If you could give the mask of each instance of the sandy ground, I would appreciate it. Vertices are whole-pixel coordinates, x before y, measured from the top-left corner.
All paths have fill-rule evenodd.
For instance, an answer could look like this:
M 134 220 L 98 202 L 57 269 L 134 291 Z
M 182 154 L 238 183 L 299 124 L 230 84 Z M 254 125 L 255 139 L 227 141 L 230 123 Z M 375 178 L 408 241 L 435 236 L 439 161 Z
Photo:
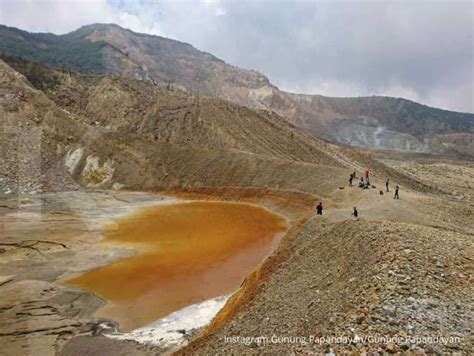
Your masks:
M 231 299 L 211 325 L 199 334 L 181 352 L 203 354 L 281 352 L 303 353 L 335 351 L 411 351 L 446 352 L 472 350 L 471 330 L 473 322 L 474 229 L 470 191 L 473 167 L 431 163 L 414 163 L 410 165 L 392 162 L 392 166 L 416 175 L 419 180 L 445 193 L 423 194 L 401 186 L 399 201 L 393 198 L 393 182 L 391 192 L 379 195 L 384 177 L 373 178 L 374 189 L 364 190 L 354 187 L 337 188 L 323 200 L 324 217 L 316 217 L 313 210 L 317 198 L 287 191 L 273 192 L 252 191 L 245 193 L 228 190 L 212 195 L 209 191 L 176 193 L 181 199 L 221 199 L 257 203 L 286 216 L 293 227 L 274 256 L 269 257 L 260 269 L 246 280 L 242 290 Z M 130 255 L 132 251 L 113 248 L 90 249 L 91 245 L 100 239 L 103 223 L 134 208 L 172 200 L 156 194 L 107 191 L 94 193 L 66 193 L 25 197 L 17 210 L 14 201 L 2 201 L 1 259 L 0 354 L 54 354 L 60 352 L 64 355 L 146 355 L 159 353 L 163 350 L 129 341 L 100 337 L 118 327 L 112 320 L 96 320 L 91 316 L 105 301 L 78 290 L 62 287 L 55 282 Z M 333 336 L 363 337 L 368 335 L 391 336 L 448 335 L 462 340 L 447 345 L 391 342 L 339 344 L 268 343 L 242 342 L 227 337 L 271 336 L 275 334 L 283 336 Z M 358 221 L 350 216 L 354 205 L 360 213 Z M 430 179 L 434 170 L 443 172 L 435 179 Z
M 474 204 L 474 163 L 466 161 L 450 162 L 442 161 L 438 162 L 428 161 L 404 161 L 388 160 L 383 162 L 395 168 L 416 179 L 420 179 L 428 183 L 432 186 L 446 192 L 453 199 L 460 201 L 467 201 L 470 205 Z

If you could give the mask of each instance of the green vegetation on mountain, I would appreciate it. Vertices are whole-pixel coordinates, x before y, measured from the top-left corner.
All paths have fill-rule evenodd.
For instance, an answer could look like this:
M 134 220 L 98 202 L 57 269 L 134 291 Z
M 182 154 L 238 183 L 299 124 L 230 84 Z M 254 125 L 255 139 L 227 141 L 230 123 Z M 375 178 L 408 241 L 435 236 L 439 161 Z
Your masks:
M 104 54 L 103 51 L 107 44 L 103 42 L 92 42 L 83 38 L 72 36 L 60 36 L 49 33 L 42 33 L 34 34 L 0 25 L 0 52 L 7 55 L 54 66 L 60 68 L 65 68 L 77 71 L 86 72 L 96 72 L 101 73 L 106 71 L 103 59 Z

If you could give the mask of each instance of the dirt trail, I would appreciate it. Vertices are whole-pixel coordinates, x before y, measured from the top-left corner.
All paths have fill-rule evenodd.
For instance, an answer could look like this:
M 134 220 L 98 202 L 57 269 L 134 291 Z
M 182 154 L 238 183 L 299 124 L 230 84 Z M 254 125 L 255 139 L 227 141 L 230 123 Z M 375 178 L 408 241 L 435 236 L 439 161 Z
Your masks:
M 334 222 L 347 220 L 351 218 L 352 208 L 356 206 L 359 214 L 359 219 L 378 220 L 384 220 L 407 221 L 413 209 L 412 206 L 414 199 L 419 199 L 422 195 L 409 191 L 400 191 L 401 199 L 394 199 L 394 193 L 393 189 L 387 193 L 384 188 L 382 190 L 384 194 L 380 196 L 379 191 L 382 189 L 374 188 L 364 190 L 358 187 L 354 186 L 344 188 L 349 191 L 344 195 L 344 200 L 337 205 L 342 207 L 336 207 L 326 210 L 324 216 Z
M 400 199 L 394 199 L 394 192 L 396 183 L 390 182 L 389 192 L 386 192 L 384 181 L 377 179 L 372 181 L 376 188 L 362 189 L 356 186 L 347 186 L 334 192 L 330 195 L 324 216 L 331 221 L 336 222 L 353 219 L 351 215 L 353 207 L 357 207 L 360 220 L 390 221 L 396 223 L 409 223 L 424 226 L 437 227 L 469 234 L 474 233 L 474 226 L 469 221 L 472 211 L 464 201 L 460 201 L 448 193 L 442 194 L 424 194 L 400 185 L 399 193 Z M 468 200 L 469 196 L 465 195 Z

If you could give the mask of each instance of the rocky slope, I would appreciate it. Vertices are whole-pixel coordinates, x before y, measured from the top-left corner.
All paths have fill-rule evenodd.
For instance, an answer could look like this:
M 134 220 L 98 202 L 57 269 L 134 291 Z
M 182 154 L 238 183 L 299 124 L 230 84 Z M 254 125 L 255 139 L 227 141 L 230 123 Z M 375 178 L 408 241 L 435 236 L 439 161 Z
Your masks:
M 471 157 L 474 153 L 470 144 L 474 130 L 474 115 L 454 112 L 432 108 L 403 99 L 384 97 L 332 98 L 315 95 L 302 95 L 287 93 L 278 89 L 263 75 L 255 71 L 245 70 L 232 66 L 207 53 L 199 51 L 190 45 L 161 37 L 135 33 L 115 25 L 96 24 L 82 27 L 78 30 L 65 35 L 58 36 L 51 34 L 32 34 L 17 29 L 0 26 L 0 50 L 7 54 L 74 70 L 103 73 L 114 73 L 130 78 L 145 80 L 186 90 L 196 94 L 218 96 L 248 107 L 270 109 L 293 123 L 310 131 L 313 135 L 344 144 L 404 151 L 446 153 Z M 465 136 L 459 138 L 460 132 Z
M 11 58 L 7 63 L 0 61 L 0 118 L 3 128 L 0 167 L 0 244 L 0 292 L 3 296 L 0 314 L 0 352 L 9 355 L 24 352 L 73 355 L 104 354 L 104 346 L 111 355 L 121 350 L 129 354 L 157 353 L 143 346 L 95 337 L 104 328 L 117 326 L 112 322 L 93 322 L 93 312 L 104 302 L 84 292 L 59 286 L 59 278 L 106 264 L 131 252 L 94 245 L 101 235 L 100 224 L 119 213 L 161 198 L 152 194 L 116 191 L 122 190 L 160 190 L 190 199 L 222 199 L 255 203 L 286 216 L 292 226 L 277 252 L 253 273 L 208 330 L 198 336 L 183 352 L 212 353 L 256 353 L 263 350 L 256 344 L 225 343 L 222 336 L 266 334 L 276 330 L 289 336 L 305 334 L 320 336 L 340 335 L 415 336 L 439 334 L 461 338 L 459 342 L 433 346 L 410 341 L 398 344 L 382 341 L 357 345 L 268 345 L 271 353 L 337 350 L 363 350 L 471 351 L 470 326 L 473 320 L 472 261 L 472 201 L 468 187 L 472 185 L 472 167 L 464 164 L 462 170 L 449 164 L 439 167 L 380 163 L 370 152 L 342 148 L 313 137 L 272 112 L 247 108 L 212 97 L 205 98 L 138 80 L 102 75 L 81 75 Z M 379 188 L 387 177 L 402 188 L 400 201 L 388 194 L 380 195 L 378 189 L 347 188 L 348 173 L 356 170 L 359 174 L 368 167 L 374 172 L 372 183 Z M 314 218 L 314 204 L 322 198 L 326 217 Z M 358 206 L 362 220 L 349 220 L 352 206 Z M 39 192 L 85 189 L 86 193 L 71 192 L 41 193 Z M 107 191 L 90 193 L 99 188 Z
M 37 139 L 34 147 L 28 148 L 4 130 L 4 136 L 9 148 L 3 151 L 6 180 L 15 183 L 9 186 L 4 182 L 4 191 L 15 190 L 19 183 L 21 190 L 30 191 L 37 187 L 48 191 L 68 187 L 141 189 L 217 187 L 268 187 L 308 191 L 321 196 L 328 187 L 345 185 L 346 177 L 345 169 L 361 171 L 369 167 L 381 176 L 390 176 L 407 186 L 426 191 L 432 188 L 404 176 L 372 159 L 369 154 L 342 148 L 314 138 L 272 112 L 241 107 L 218 98 L 193 96 L 174 89 L 165 88 L 142 81 L 104 75 L 81 75 L 20 60 L 10 59 L 1 65 L 4 78 L 1 89 L 5 100 L 3 108 L 6 112 L 4 125 L 28 131 L 18 138 Z M 37 176 L 26 173 L 36 166 Z
M 473 304 L 472 291 L 468 286 L 473 266 L 469 256 L 473 251 L 472 237 L 465 235 L 414 225 L 350 220 L 334 223 L 325 219 L 312 218 L 305 226 L 290 247 L 289 257 L 282 266 L 272 273 L 246 307 L 215 332 L 185 348 L 181 354 L 196 352 L 204 354 L 222 353 L 227 354 L 243 353 L 249 354 L 290 352 L 300 354 L 338 352 L 417 352 L 423 351 L 440 353 L 472 350 L 472 340 L 469 336 L 474 314 L 469 306 Z M 415 341 L 415 337 L 433 337 L 437 335 L 446 337 L 446 344 Z M 429 256 L 424 255 L 428 247 L 433 254 Z
M 2 152 L 3 193 L 7 194 L 13 191 L 54 190 L 81 186 L 91 188 L 114 188 L 154 189 L 179 187 L 226 186 L 268 186 L 299 189 L 302 182 L 293 172 L 309 178 L 302 184 L 315 192 L 329 183 L 330 175 L 341 171 L 345 163 L 325 152 L 333 147 L 324 142 L 316 140 L 273 113 L 262 111 L 258 112 L 214 98 L 199 98 L 139 81 L 106 76 L 80 75 L 56 70 L 22 61 L 12 61 L 12 65 L 23 72 L 24 76 L 5 63 L 1 62 L 2 125 L 5 148 Z

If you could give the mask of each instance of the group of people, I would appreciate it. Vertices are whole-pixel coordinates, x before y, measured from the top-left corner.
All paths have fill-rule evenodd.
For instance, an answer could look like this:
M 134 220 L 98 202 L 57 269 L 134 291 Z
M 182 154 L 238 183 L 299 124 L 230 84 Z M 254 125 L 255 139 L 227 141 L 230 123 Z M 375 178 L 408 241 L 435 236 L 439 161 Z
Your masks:
M 370 180 L 370 176 L 371 174 L 369 170 L 366 170 L 363 177 L 361 177 L 359 184 L 359 188 L 365 189 L 372 188 L 370 187 L 375 188 L 375 186 L 371 185 Z M 354 170 L 354 172 L 350 174 L 349 183 L 350 186 L 353 186 L 353 181 L 356 177 L 356 173 Z M 395 190 L 394 199 L 399 199 L 399 187 L 400 186 L 396 185 Z M 386 191 L 387 192 L 389 192 L 389 179 L 387 178 L 385 183 Z M 380 191 L 381 196 L 383 192 L 384 191 Z
M 361 177 L 359 183 L 359 188 L 364 189 L 368 189 L 372 187 L 373 187 L 370 182 L 370 171 L 368 170 L 366 170 L 364 174 L 365 175 Z M 353 186 L 353 182 L 356 178 L 356 173 L 354 170 L 354 172 L 350 174 L 349 183 L 350 186 Z
M 370 180 L 369 178 L 371 174 L 369 170 L 366 170 L 364 174 L 361 178 L 359 183 L 359 187 L 363 189 L 367 189 L 371 187 L 376 188 L 370 184 Z M 320 203 L 316 207 L 317 215 L 323 215 L 323 207 L 322 202 L 318 202 Z M 356 178 L 356 171 L 350 174 L 349 181 L 349 185 L 353 187 L 353 182 Z M 399 199 L 399 186 L 396 184 L 395 189 L 394 199 Z M 387 177 L 385 184 L 386 192 L 390 192 L 389 187 L 390 182 Z M 356 207 L 354 207 L 351 216 L 358 218 L 358 212 Z M 380 193 L 382 196 L 383 192 L 381 189 Z

